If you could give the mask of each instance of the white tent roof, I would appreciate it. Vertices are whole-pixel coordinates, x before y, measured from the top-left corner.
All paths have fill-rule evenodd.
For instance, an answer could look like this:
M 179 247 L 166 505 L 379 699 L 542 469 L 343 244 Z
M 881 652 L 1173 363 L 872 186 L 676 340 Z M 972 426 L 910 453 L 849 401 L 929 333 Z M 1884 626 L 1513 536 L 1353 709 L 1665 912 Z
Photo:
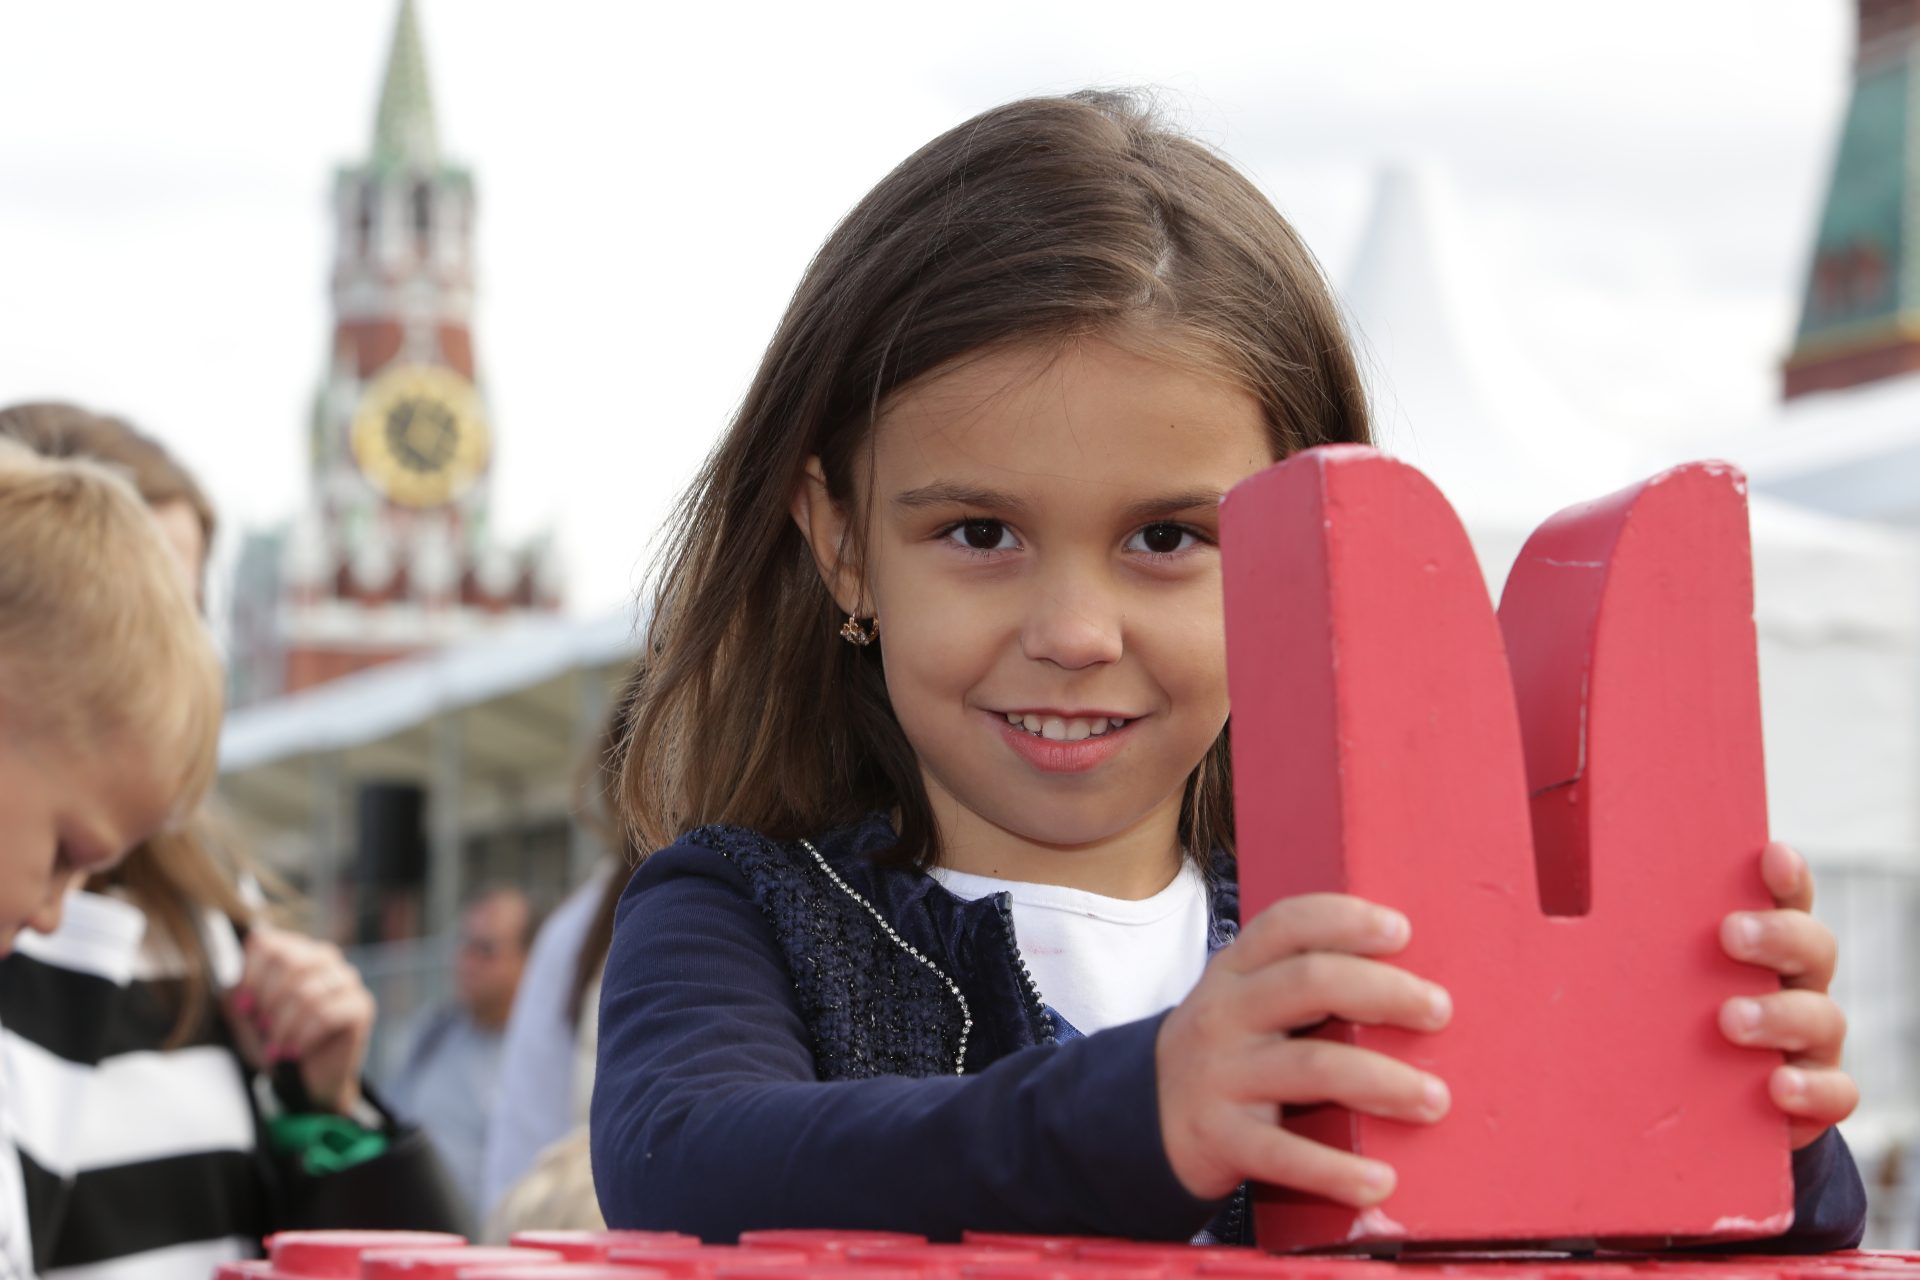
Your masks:
M 619 661 L 633 648 L 633 617 L 624 612 L 588 621 L 560 619 L 532 621 L 450 649 L 393 662 L 298 693 L 236 711 L 226 720 L 219 748 L 222 773 L 261 767 L 294 756 L 358 747 L 401 733 L 442 713 L 469 708 L 529 689 L 575 669 L 607 666 Z
M 1378 445 L 1427 473 L 1466 519 L 1510 521 L 1530 527 L 1553 511 L 1630 481 L 1629 451 L 1603 434 L 1582 430 L 1575 414 L 1514 344 L 1506 317 L 1492 293 L 1449 183 L 1437 167 L 1422 165 L 1390 168 L 1381 175 L 1372 211 L 1343 295 L 1369 391 Z
M 1791 500 L 1854 518 L 1920 526 L 1920 372 L 1855 387 L 1800 397 L 1783 405 L 1773 423 L 1728 439 L 1726 447 L 1745 463 L 1756 486 Z
M 427 783 L 432 776 L 437 725 L 457 728 L 460 768 L 475 784 L 464 789 L 459 805 L 469 821 L 484 822 L 491 806 L 556 797 L 565 804 L 572 778 L 600 723 L 609 689 L 634 649 L 634 621 L 623 613 L 586 621 L 559 619 L 530 621 L 456 647 L 387 664 L 302 692 L 238 710 L 228 717 L 222 736 L 219 793 L 227 808 L 263 834 L 278 831 L 299 842 L 348 799 L 340 788 L 364 779 Z

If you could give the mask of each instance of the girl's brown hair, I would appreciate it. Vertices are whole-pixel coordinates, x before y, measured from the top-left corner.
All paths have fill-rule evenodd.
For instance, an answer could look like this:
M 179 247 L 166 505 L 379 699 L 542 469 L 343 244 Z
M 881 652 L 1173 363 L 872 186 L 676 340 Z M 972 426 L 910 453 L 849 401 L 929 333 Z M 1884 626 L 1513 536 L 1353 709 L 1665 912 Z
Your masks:
M 117 888 L 154 923 L 156 935 L 182 958 L 186 971 L 167 1048 L 183 1044 L 202 1024 L 213 1005 L 216 987 L 211 957 L 202 933 L 203 916 L 210 910 L 243 924 L 254 914 L 236 885 L 242 861 L 218 839 L 214 824 L 202 810 L 179 827 L 157 834 L 136 847 L 115 869 L 90 880 L 89 888 Z M 0 438 L 10 438 L 47 457 L 88 459 L 123 473 L 149 508 L 183 501 L 193 510 L 210 545 L 216 525 L 213 509 L 196 481 L 163 446 L 124 421 L 61 403 L 36 403 L 0 408 Z
M 660 847 L 695 825 L 736 822 L 784 839 L 817 833 L 877 809 L 898 814 L 897 860 L 925 864 L 937 858 L 936 833 L 913 751 L 892 712 L 877 651 L 849 646 L 836 635 L 841 619 L 787 511 L 807 457 L 820 457 L 831 497 L 853 510 L 855 465 L 890 394 L 970 353 L 1007 344 L 1109 337 L 1206 370 L 1252 393 L 1264 407 L 1276 457 L 1318 444 L 1368 441 L 1365 395 L 1335 304 L 1311 253 L 1258 189 L 1216 153 L 1164 126 L 1137 96 L 1090 92 L 1020 101 L 987 112 L 935 139 L 894 170 L 840 223 L 808 268 L 730 428 L 677 509 L 678 538 L 660 565 L 622 783 L 623 809 L 641 848 Z M 1189 777 L 1179 829 L 1183 846 L 1199 857 L 1234 844 L 1226 730 Z

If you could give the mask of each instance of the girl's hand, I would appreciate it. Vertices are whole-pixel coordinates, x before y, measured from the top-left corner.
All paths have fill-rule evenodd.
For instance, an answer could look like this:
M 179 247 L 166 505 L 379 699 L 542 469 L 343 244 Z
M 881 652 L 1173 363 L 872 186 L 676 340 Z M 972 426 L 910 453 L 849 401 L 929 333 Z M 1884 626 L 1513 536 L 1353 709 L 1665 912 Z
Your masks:
M 1858 1087 L 1840 1066 L 1846 1029 L 1845 1015 L 1827 993 L 1835 969 L 1836 945 L 1832 932 L 1808 913 L 1813 901 L 1812 877 L 1803 859 L 1787 845 L 1773 841 L 1762 851 L 1761 874 L 1778 910 L 1730 913 L 1723 921 L 1720 940 L 1731 958 L 1772 970 L 1782 977 L 1784 990 L 1763 996 L 1730 999 L 1720 1010 L 1719 1021 L 1724 1034 L 1737 1045 L 1785 1051 L 1787 1062 L 1773 1071 L 1768 1088 L 1772 1100 L 1790 1119 L 1791 1146 L 1797 1150 L 1811 1143 L 1852 1112 L 1858 1101 Z
M 350 1113 L 361 1104 L 360 1075 L 369 1046 L 375 1014 L 375 1001 L 356 971 L 335 946 L 293 932 L 256 924 L 248 931 L 244 976 L 228 997 L 229 1016 L 244 1056 L 258 1069 L 266 1070 L 280 1062 L 297 1061 L 304 1086 L 314 1106 L 340 1114 Z
M 1350 896 L 1316 893 L 1283 900 L 1262 913 L 1208 967 L 1197 988 L 1165 1018 L 1156 1041 L 1156 1064 L 1162 1137 L 1173 1171 L 1190 1194 L 1216 1200 L 1247 1179 L 1304 1190 L 1360 1208 L 1380 1202 L 1393 1190 L 1395 1175 L 1390 1165 L 1326 1147 L 1281 1128 L 1282 1105 L 1328 1103 L 1409 1122 L 1429 1123 L 1445 1115 L 1451 1098 L 1441 1080 L 1386 1055 L 1340 1043 L 1289 1035 L 1330 1018 L 1432 1032 L 1448 1024 L 1451 1001 L 1443 988 L 1373 958 L 1400 952 L 1411 934 L 1406 917 Z

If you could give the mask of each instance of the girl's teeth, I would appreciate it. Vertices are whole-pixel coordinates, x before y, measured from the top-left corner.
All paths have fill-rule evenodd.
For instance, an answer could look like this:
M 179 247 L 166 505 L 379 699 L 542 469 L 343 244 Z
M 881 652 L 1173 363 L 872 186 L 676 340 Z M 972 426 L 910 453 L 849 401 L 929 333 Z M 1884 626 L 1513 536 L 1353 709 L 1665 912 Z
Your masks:
M 1078 741 L 1123 727 L 1129 721 L 1116 717 L 1103 717 L 1095 720 L 1077 719 L 1068 720 L 1058 717 L 1043 717 L 1029 714 L 1005 713 L 1008 723 L 1035 735 L 1056 741 Z

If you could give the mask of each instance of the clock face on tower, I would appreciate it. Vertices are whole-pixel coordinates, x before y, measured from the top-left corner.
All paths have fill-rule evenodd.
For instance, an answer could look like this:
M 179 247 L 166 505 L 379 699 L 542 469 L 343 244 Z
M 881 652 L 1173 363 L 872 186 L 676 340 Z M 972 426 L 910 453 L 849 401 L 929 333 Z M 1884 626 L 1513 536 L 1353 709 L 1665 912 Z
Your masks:
M 383 371 L 368 388 L 352 422 L 350 444 L 355 463 L 380 493 L 397 504 L 421 509 L 448 504 L 462 495 L 484 471 L 490 454 L 490 436 L 475 388 L 454 371 L 440 366 L 402 365 Z

